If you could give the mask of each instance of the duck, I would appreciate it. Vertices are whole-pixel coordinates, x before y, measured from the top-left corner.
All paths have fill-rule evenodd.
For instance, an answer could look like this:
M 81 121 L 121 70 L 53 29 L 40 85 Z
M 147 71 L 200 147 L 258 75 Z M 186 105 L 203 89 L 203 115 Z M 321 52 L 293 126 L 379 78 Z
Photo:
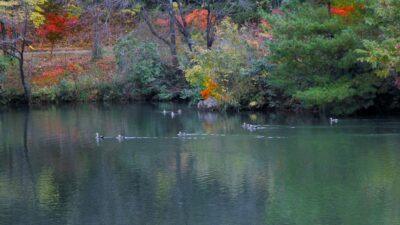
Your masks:
M 173 112 L 171 112 L 171 117 L 174 118 L 175 117 L 175 113 Z
M 180 109 L 179 108 L 177 112 L 179 115 L 182 114 L 182 110 Z
M 186 133 L 184 132 L 179 131 L 177 135 L 177 136 L 182 137 L 182 136 L 186 136 Z
M 334 123 L 338 123 L 339 120 L 336 118 L 334 118 L 330 117 L 330 123 L 333 124 Z
M 96 134 L 95 138 L 98 139 L 104 139 L 104 136 L 103 135 L 99 135 L 99 133 L 96 133 Z
M 252 125 L 248 128 L 248 130 L 253 131 L 255 131 L 257 129 L 256 126 Z
M 120 134 L 119 133 L 116 137 L 117 140 L 122 140 L 126 138 Z
M 167 114 L 167 111 L 165 109 L 161 112 L 165 115 Z
M 256 125 L 248 124 L 247 123 L 247 128 L 250 129 L 256 129 Z

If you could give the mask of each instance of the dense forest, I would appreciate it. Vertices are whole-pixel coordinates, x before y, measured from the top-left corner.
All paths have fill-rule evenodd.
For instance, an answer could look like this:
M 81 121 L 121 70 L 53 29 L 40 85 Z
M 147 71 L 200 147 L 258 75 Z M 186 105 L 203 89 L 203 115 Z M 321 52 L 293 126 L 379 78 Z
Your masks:
M 25 104 L 102 101 L 186 101 L 192 104 L 211 99 L 218 103 L 219 109 L 254 110 L 273 110 L 326 112 L 334 114 L 346 114 L 392 112 L 400 110 L 400 27 L 397 22 L 400 18 L 400 0 L 173 0 L 0 0 L 0 104 Z

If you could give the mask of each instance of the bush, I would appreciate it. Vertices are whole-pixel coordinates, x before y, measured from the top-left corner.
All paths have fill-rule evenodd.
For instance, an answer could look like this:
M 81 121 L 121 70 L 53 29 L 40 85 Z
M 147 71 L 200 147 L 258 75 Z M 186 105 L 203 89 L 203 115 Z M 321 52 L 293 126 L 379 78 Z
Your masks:
M 6 74 L 5 74 L 11 62 L 9 58 L 5 56 L 0 56 L 0 88 L 1 86 L 1 85 L 5 78 Z
M 57 86 L 46 86 L 41 88 L 32 90 L 32 94 L 31 98 L 32 102 L 36 103 L 45 102 L 56 102 L 58 99 L 59 94 L 59 90 Z
M 156 44 L 152 42 L 140 41 L 134 37 L 133 33 L 131 33 L 118 40 L 114 48 L 114 54 L 115 54 L 119 72 L 122 76 L 122 79 L 126 80 L 127 84 L 125 86 L 125 92 L 129 92 L 134 98 L 160 98 L 160 94 L 165 95 L 165 91 L 164 74 L 162 74 L 162 69 L 161 58 Z
M 73 101 L 77 99 L 78 86 L 77 88 L 75 83 L 73 81 L 66 79 L 61 79 L 61 80 L 57 86 L 55 87 L 57 92 L 58 99 L 62 101 Z
M 202 49 L 198 48 L 192 55 L 192 65 L 184 70 L 186 79 L 191 86 L 191 90 L 186 90 L 184 95 L 193 98 L 198 99 L 200 95 L 204 99 L 211 97 L 216 98 L 220 103 L 226 107 L 241 108 L 260 108 L 266 104 L 267 99 L 264 95 L 267 88 L 266 83 L 269 66 L 265 58 L 259 56 L 256 52 L 258 52 L 249 45 L 249 39 L 242 36 L 247 33 L 246 27 L 239 31 L 238 25 L 232 22 L 230 18 L 225 18 L 217 28 L 217 38 L 212 49 Z
M 277 109 L 282 107 L 281 102 L 285 99 L 282 99 L 277 90 L 273 88 L 270 84 L 269 77 L 270 71 L 275 67 L 271 64 L 270 64 L 266 58 L 260 58 L 260 59 L 253 61 L 251 65 L 248 69 L 241 71 L 241 85 L 238 85 L 243 88 L 236 90 L 240 105 L 245 106 L 248 108 L 260 108 Z M 238 90 L 242 90 L 241 92 Z

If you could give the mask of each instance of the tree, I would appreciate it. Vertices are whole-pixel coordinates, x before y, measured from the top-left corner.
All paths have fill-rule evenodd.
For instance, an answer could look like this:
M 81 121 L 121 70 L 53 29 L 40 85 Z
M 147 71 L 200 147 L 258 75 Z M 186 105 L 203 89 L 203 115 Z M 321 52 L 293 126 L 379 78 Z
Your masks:
M 20 11 L 18 13 L 16 9 L 18 8 L 20 3 L 19 0 L 9 0 L 7 1 L 1 1 L 0 4 L 0 17 L 1 39 L 3 43 L 4 43 L 8 41 L 8 39 L 12 39 L 15 38 L 16 34 L 16 26 L 15 26 L 13 18 L 19 17 L 21 16 Z M 8 51 L 10 51 L 14 53 L 15 45 L 17 43 L 9 43 L 6 45 L 13 45 L 11 46 L 7 46 L 4 44 L 1 46 L 3 51 L 3 55 L 8 55 Z
M 175 69 L 179 70 L 179 64 L 177 52 L 177 46 L 176 42 L 177 38 L 175 23 L 176 16 L 175 15 L 174 5 L 172 0 L 161 0 L 159 4 L 163 8 L 162 9 L 166 11 L 168 15 L 168 37 L 163 36 L 162 34 L 155 29 L 153 20 L 149 15 L 149 4 L 143 4 L 141 10 L 141 17 L 146 23 L 152 34 L 160 40 L 169 47 L 172 59 L 172 64 Z
M 11 30 L 11 34 L 5 36 L 0 42 L 0 47 L 3 51 L 6 56 L 17 60 L 19 67 L 19 72 L 22 85 L 24 92 L 24 98 L 28 103 L 30 100 L 30 90 L 28 82 L 27 83 L 24 67 L 25 54 L 26 48 L 30 42 L 27 36 L 28 34 L 30 16 L 34 9 L 41 0 L 11 0 L 9 1 L 4 1 L 0 2 L 0 11 L 2 16 L 1 19 L 3 28 L 7 28 Z
M 177 0 L 177 6 L 179 15 L 175 22 L 180 32 L 185 38 L 188 44 L 189 50 L 193 48 L 192 32 L 196 31 L 192 29 L 191 25 L 194 24 L 196 29 L 201 31 L 201 32 L 205 33 L 204 37 L 206 41 L 207 48 L 211 48 L 214 42 L 215 38 L 215 27 L 221 20 L 227 16 L 233 17 L 240 14 L 244 11 L 250 11 L 254 14 L 255 6 L 252 2 L 248 0 L 240 1 L 230 0 L 226 1 L 216 0 L 207 0 L 197 1 L 191 4 L 188 3 L 184 4 L 181 0 Z
M 226 1 L 216 0 L 205 0 L 201 2 L 201 7 L 203 7 L 207 12 L 206 34 L 205 37 L 207 45 L 207 48 L 211 48 L 215 40 L 215 25 L 225 17 L 228 16 L 240 15 L 244 11 L 251 11 L 254 13 L 255 8 L 251 1 L 243 0 L 245 1 L 240 1 L 230 0 Z
M 6 40 L 7 36 L 7 28 L 5 24 L 6 24 L 1 18 L 0 21 L 0 35 L 1 41 L 5 42 L 4 41 Z M 4 56 L 6 54 L 6 50 L 4 49 L 3 48 L 3 52 Z
M 211 97 L 215 98 L 221 106 L 238 108 L 253 107 L 262 107 L 266 102 L 266 96 L 263 91 L 258 88 L 264 86 L 261 80 L 265 80 L 265 76 L 267 71 L 267 63 L 258 63 L 261 58 L 256 49 L 249 44 L 254 37 L 249 36 L 246 27 L 239 28 L 238 24 L 235 24 L 230 17 L 227 17 L 219 23 L 216 28 L 216 38 L 215 43 L 212 49 L 198 47 L 195 53 L 191 54 L 191 60 L 192 66 L 184 70 L 186 79 L 196 93 L 192 93 L 194 98 L 199 98 L 200 96 L 204 99 Z
M 130 2 L 129 0 L 125 1 L 126 0 L 79 0 L 78 3 L 90 16 L 86 17 L 87 21 L 82 21 L 82 23 L 86 23 L 87 25 L 92 26 L 92 59 L 95 60 L 102 58 L 102 38 L 105 32 L 108 32 L 108 25 L 112 12 L 120 9 L 128 3 Z
M 189 51 L 191 52 L 193 51 L 194 43 L 193 36 L 199 36 L 196 34 L 200 33 L 202 34 L 205 32 L 208 25 L 208 14 L 207 10 L 203 9 L 189 8 L 184 9 L 180 2 L 176 5 L 179 9 L 179 15 L 175 17 L 174 22 L 176 24 L 176 28 L 180 31 L 180 33 L 184 38 L 188 46 Z M 155 24 L 161 27 L 161 29 L 165 29 L 165 27 L 169 25 L 169 19 L 165 19 L 157 18 Z M 215 17 L 213 17 L 211 22 L 215 23 Z
M 359 60 L 369 63 L 374 69 L 378 77 L 388 78 L 392 77 L 396 79 L 396 84 L 400 82 L 399 74 L 400 70 L 400 29 L 397 21 L 400 21 L 400 1 L 385 1 L 381 0 L 379 1 L 374 1 L 368 8 L 371 12 L 365 19 L 366 24 L 372 27 L 378 27 L 379 29 L 374 36 L 363 41 L 364 47 L 367 49 L 359 49 L 359 53 L 363 55 Z
M 273 36 L 273 40 L 269 45 L 271 53 L 270 59 L 278 65 L 270 77 L 273 86 L 282 90 L 291 98 L 300 102 L 307 108 L 316 108 L 320 110 L 328 110 L 334 113 L 351 113 L 357 110 L 371 106 L 383 81 L 372 75 L 370 66 L 357 60 L 359 56 L 356 49 L 362 48 L 362 38 L 372 30 L 364 26 L 362 22 L 349 15 L 352 19 L 353 23 L 341 16 L 330 15 L 325 5 L 320 6 L 309 4 L 297 4 L 288 10 L 284 11 L 284 16 L 277 15 L 271 16 L 266 16 L 271 23 Z
M 67 13 L 63 13 L 60 15 L 50 13 L 46 15 L 46 19 L 44 23 L 41 25 L 39 29 L 37 29 L 37 34 L 40 36 L 45 38 L 50 41 L 51 45 L 51 53 L 53 50 L 54 46 L 56 42 L 60 40 L 65 36 L 68 31 L 75 27 L 79 19 L 73 16 L 69 16 Z

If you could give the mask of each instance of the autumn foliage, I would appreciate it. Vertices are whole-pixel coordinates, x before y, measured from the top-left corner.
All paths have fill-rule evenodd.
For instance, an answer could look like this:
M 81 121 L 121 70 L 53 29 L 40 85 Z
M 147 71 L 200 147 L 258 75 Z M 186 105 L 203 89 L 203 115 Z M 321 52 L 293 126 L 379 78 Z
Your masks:
M 37 34 L 42 37 L 47 39 L 52 45 L 53 46 L 57 41 L 62 39 L 67 33 L 69 31 L 75 27 L 76 27 L 78 22 L 78 18 L 74 16 L 69 16 L 68 14 L 58 15 L 50 13 L 46 15 L 46 20 L 44 24 L 38 29 L 37 30 Z
M 208 21 L 208 11 L 204 9 L 194 9 L 190 14 L 186 16 L 186 21 L 187 21 L 189 25 L 201 30 L 207 27 Z M 214 17 L 216 16 L 212 16 L 211 21 L 211 23 L 215 23 L 216 18 Z
M 215 96 L 216 91 L 218 87 L 218 84 L 210 79 L 206 82 L 205 88 L 206 87 L 205 89 L 201 91 L 201 95 L 203 99 L 207 99 L 212 96 Z
M 33 77 L 32 80 L 32 84 L 42 87 L 47 86 L 51 86 L 59 84 L 61 80 L 61 79 L 66 78 L 68 74 L 72 74 L 75 76 L 72 78 L 77 79 L 76 75 L 80 74 L 82 70 L 81 66 L 77 64 L 71 63 L 67 64 L 69 65 L 64 66 L 60 66 L 56 67 L 53 69 L 46 70 L 39 75 Z
M 32 78 L 32 82 L 34 85 L 41 86 L 49 86 L 53 85 L 58 84 L 60 79 L 65 75 L 65 69 L 61 67 L 56 67 L 56 68 L 51 70 L 45 71 L 40 75 Z
M 364 8 L 364 5 L 360 4 L 356 4 L 352 3 L 353 4 L 348 4 L 340 3 L 333 7 L 331 7 L 330 11 L 332 15 L 335 15 L 343 17 L 347 17 L 351 15 L 354 15 L 356 11 Z
M 10 27 L 7 23 L 3 29 L 3 26 L 0 26 L 0 33 L 3 33 L 3 30 L 4 28 L 4 33 L 9 37 L 13 36 L 12 35 L 12 31 L 11 26 Z
M 208 21 L 208 11 L 204 9 L 196 9 L 192 11 L 189 14 L 184 17 L 186 22 L 190 28 L 195 28 L 199 30 L 203 30 L 207 27 Z M 157 18 L 155 22 L 156 25 L 163 27 L 167 26 L 169 23 L 169 19 L 165 19 Z M 177 21 L 181 24 L 183 24 L 183 20 L 180 16 L 176 16 Z M 213 16 L 211 18 L 211 23 L 215 23 L 217 17 Z

